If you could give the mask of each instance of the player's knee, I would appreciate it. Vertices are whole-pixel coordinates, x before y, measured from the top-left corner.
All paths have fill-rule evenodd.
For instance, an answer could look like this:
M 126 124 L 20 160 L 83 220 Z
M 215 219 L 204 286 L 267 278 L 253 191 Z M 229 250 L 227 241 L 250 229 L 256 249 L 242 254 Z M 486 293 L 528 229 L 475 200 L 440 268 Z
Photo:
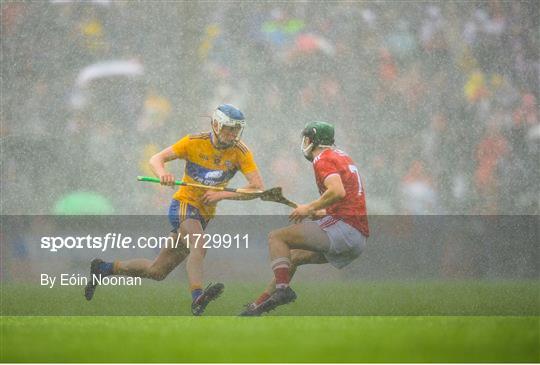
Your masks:
M 268 236 L 268 241 L 270 245 L 274 244 L 277 241 L 281 240 L 281 234 L 280 230 L 273 230 L 275 231 L 271 231 Z

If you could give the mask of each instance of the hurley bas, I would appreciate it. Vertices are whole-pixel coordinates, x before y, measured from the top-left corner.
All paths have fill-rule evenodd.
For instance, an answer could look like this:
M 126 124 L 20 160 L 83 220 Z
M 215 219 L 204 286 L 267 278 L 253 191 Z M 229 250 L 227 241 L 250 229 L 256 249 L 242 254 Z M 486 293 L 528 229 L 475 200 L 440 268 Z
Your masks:
M 52 288 L 57 284 L 61 286 L 87 286 L 89 278 L 80 274 L 68 274 L 66 273 L 55 276 L 42 273 L 40 279 L 41 286 L 45 286 Z M 100 285 L 109 286 L 133 286 L 142 285 L 142 279 L 138 277 L 109 276 L 93 275 L 93 279 Z

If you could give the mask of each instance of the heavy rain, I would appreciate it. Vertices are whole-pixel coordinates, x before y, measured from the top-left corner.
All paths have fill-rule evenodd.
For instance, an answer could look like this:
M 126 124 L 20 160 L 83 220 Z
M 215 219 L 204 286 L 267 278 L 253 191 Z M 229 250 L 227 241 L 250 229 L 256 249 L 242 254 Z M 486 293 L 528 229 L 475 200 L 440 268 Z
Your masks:
M 98 0 L 82 2 L 55 0 L 19 2 L 1 1 L 1 140 L 2 282 L 38 285 L 40 273 L 87 275 L 92 258 L 99 256 L 108 261 L 138 257 L 155 258 L 158 250 L 140 248 L 105 252 L 78 249 L 49 252 L 38 245 L 42 237 L 88 237 L 92 235 L 167 236 L 171 230 L 167 216 L 174 189 L 136 180 L 138 176 L 153 176 L 149 159 L 189 134 L 211 131 L 211 117 L 219 104 L 232 104 L 244 112 L 246 125 L 241 138 L 252 152 L 266 188 L 281 187 L 285 198 L 305 204 L 319 197 L 312 166 L 301 153 L 302 129 L 310 121 L 326 121 L 335 125 L 335 146 L 352 156 L 364 187 L 371 234 L 364 253 L 341 272 L 322 265 L 299 269 L 298 282 L 339 282 L 342 288 L 374 280 L 464 281 L 482 292 L 483 280 L 516 280 L 516 287 L 489 287 L 494 306 L 482 306 L 482 300 L 461 287 L 452 287 L 439 303 L 428 299 L 437 288 L 424 291 L 425 307 L 408 309 L 398 301 L 394 307 L 376 295 L 354 309 L 311 305 L 314 314 L 493 314 L 538 315 L 538 221 L 540 194 L 539 51 L 539 7 L 537 1 L 426 1 L 304 2 L 172 1 L 136 2 Z M 246 283 L 262 288 L 271 275 L 267 243 L 269 231 L 286 225 L 290 207 L 270 201 L 221 201 L 207 232 L 243 236 L 249 234 L 249 250 L 217 249 L 209 254 L 204 279 Z M 27 308 L 16 294 L 6 308 L 8 314 L 118 314 L 121 308 L 68 305 L 60 299 L 49 306 Z M 185 162 L 177 159 L 165 166 L 178 180 L 183 178 Z M 247 184 L 238 172 L 228 185 L 237 189 Z M 135 307 L 130 314 L 155 314 L 151 306 Z M 83 302 L 82 289 L 65 296 Z M 175 314 L 172 306 L 159 308 L 159 314 Z M 175 272 L 187 287 L 184 269 Z M 387 290 L 408 290 L 400 284 Z

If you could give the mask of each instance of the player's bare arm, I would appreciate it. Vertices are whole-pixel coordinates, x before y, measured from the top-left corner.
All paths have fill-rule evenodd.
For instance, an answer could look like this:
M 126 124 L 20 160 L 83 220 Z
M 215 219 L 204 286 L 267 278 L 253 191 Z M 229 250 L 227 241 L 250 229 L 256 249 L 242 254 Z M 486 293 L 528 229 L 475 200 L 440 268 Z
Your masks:
M 231 192 L 207 191 L 202 199 L 204 204 L 213 204 L 225 199 L 230 200 L 251 200 L 259 197 L 255 195 L 250 195 Z M 245 174 L 246 181 L 248 181 L 248 185 L 241 187 L 248 189 L 264 190 L 264 186 L 262 178 L 258 170 Z
M 339 201 L 345 197 L 346 193 L 341 178 L 338 174 L 331 174 L 323 181 L 327 189 L 318 199 L 308 204 L 298 206 L 289 216 L 289 220 L 295 223 L 298 223 L 308 217 L 315 217 L 319 215 L 324 215 L 324 209 Z
M 248 181 L 247 185 L 241 188 L 260 190 L 264 190 L 264 186 L 262 178 L 258 170 L 245 174 L 246 181 Z M 256 196 L 243 194 L 238 193 L 224 192 L 224 199 L 233 200 L 249 200 L 256 199 Z
M 174 160 L 178 158 L 178 157 L 171 147 L 168 147 L 150 158 L 149 163 L 153 172 L 160 180 L 161 185 L 174 186 L 175 177 L 165 169 L 165 163 Z

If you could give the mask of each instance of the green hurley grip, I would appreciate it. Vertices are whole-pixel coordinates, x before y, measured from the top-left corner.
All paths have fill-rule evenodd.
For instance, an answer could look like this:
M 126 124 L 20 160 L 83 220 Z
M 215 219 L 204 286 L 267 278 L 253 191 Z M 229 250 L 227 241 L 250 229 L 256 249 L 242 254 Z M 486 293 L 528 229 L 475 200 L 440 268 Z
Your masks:
M 160 183 L 160 179 L 154 177 L 142 176 L 138 176 L 137 179 L 139 181 L 144 181 L 149 182 Z M 184 185 L 184 182 L 179 180 L 175 180 L 175 185 Z

